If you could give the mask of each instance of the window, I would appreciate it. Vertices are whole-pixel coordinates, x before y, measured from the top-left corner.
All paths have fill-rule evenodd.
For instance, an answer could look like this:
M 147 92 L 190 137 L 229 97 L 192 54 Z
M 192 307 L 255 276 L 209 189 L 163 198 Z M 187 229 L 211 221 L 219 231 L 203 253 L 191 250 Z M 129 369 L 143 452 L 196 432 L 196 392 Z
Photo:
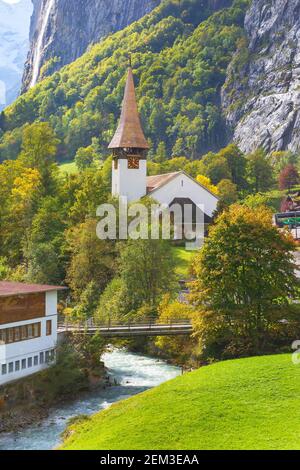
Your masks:
M 13 343 L 14 341 L 14 330 L 13 328 L 9 328 L 8 331 L 8 341 L 9 343 Z
M 12 361 L 10 364 L 9 362 L 8 371 L 9 373 L 13 373 L 14 369 L 14 364 Z
M 27 326 L 25 325 L 24 324 L 21 328 L 21 339 L 23 340 L 27 339 Z
M 33 326 L 33 331 L 35 339 L 36 338 L 40 336 L 40 325 L 39 323 L 35 323 Z
M 2 374 L 2 375 L 6 375 L 7 371 L 7 365 L 5 364 L 3 364 L 1 368 Z
M 31 324 L 27 326 L 28 337 L 29 339 L 33 338 L 33 325 Z
M 20 361 L 16 361 L 15 364 L 15 370 L 16 372 L 20 371 Z
M 52 334 L 52 320 L 47 320 L 46 325 L 46 335 L 49 336 Z
M 0 330 L 0 344 L 3 343 L 1 344 L 6 344 L 6 330 L 2 330 L 4 329 Z
M 25 369 L 26 369 L 26 359 L 23 359 L 22 362 L 22 370 Z
M 20 328 L 18 327 L 17 326 L 14 330 L 14 340 L 15 342 L 19 342 L 20 340 Z
M 28 325 L 23 325 L 19 327 L 10 328 L 6 329 L 0 329 L 0 345 L 3 344 L 18 342 L 27 340 L 33 338 L 37 338 L 41 336 L 41 323 L 35 323 Z
M 41 352 L 40 355 L 40 364 L 44 364 L 44 352 Z
M 32 366 L 32 357 L 28 358 L 28 368 L 31 368 Z
M 46 351 L 45 355 L 45 359 L 46 363 L 50 362 L 50 352 L 48 351 Z
M 38 366 L 39 360 L 38 356 L 34 356 L 34 366 Z

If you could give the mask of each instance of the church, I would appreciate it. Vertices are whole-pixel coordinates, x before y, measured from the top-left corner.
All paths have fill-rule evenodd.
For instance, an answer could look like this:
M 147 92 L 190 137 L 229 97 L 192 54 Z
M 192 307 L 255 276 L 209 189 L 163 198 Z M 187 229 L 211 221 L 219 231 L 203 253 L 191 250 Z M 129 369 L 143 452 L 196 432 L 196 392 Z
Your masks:
M 112 172 L 112 195 L 118 197 L 123 196 L 127 197 L 128 202 L 136 201 L 147 195 L 151 197 L 160 204 L 165 204 L 171 208 L 174 204 L 184 205 L 191 204 L 196 211 L 199 206 L 204 212 L 204 222 L 209 223 L 217 207 L 218 197 L 200 184 L 193 178 L 183 171 L 152 176 L 147 176 L 147 153 L 149 146 L 143 132 L 137 105 L 133 73 L 129 66 L 119 125 L 109 146 L 113 153 Z

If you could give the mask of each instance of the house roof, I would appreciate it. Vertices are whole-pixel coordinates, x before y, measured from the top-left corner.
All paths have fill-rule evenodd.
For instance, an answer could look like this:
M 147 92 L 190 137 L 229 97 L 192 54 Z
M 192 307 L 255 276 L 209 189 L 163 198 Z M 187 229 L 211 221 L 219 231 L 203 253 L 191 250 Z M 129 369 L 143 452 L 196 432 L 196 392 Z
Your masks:
M 136 96 L 133 75 L 131 67 L 128 70 L 127 79 L 119 124 L 115 134 L 108 148 L 110 149 L 127 148 L 149 149 L 149 146 L 147 142 L 142 128 L 136 100 Z
M 27 284 L 18 282 L 0 281 L 0 297 L 6 297 L 18 295 L 23 295 L 27 294 L 40 293 L 55 291 L 60 290 L 65 290 L 66 287 L 47 285 L 31 284 Z
M 150 193 L 154 192 L 160 188 L 179 175 L 184 175 L 196 183 L 196 184 L 204 189 L 218 200 L 218 196 L 217 196 L 191 176 L 183 170 L 175 172 L 159 175 L 151 176 L 147 177 L 147 194 L 152 194 Z
M 147 178 L 147 193 L 149 193 L 157 189 L 165 184 L 181 173 L 182 172 L 174 172 L 172 173 L 168 173 L 159 175 L 149 176 Z

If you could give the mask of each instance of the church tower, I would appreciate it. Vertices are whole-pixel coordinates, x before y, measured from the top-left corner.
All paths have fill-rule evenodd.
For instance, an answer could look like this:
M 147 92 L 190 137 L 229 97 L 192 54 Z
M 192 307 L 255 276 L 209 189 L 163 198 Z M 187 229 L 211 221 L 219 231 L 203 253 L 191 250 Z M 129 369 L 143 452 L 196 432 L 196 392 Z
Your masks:
M 146 187 L 147 167 L 146 157 L 149 146 L 145 138 L 141 124 L 137 106 L 136 97 L 133 74 L 129 66 L 122 108 L 120 121 L 115 134 L 109 146 L 113 151 L 112 178 L 112 192 L 113 196 L 127 196 L 128 202 L 137 200 L 146 195 L 147 189 Z

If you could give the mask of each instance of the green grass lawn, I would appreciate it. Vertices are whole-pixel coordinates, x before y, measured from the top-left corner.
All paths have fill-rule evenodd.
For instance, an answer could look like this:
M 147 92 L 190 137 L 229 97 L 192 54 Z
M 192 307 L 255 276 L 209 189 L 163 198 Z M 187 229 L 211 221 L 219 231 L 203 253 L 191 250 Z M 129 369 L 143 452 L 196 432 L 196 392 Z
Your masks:
M 82 422 L 71 426 L 69 436 L 61 448 L 68 449 L 122 450 L 139 449 L 200 449 L 300 449 L 300 366 L 293 365 L 290 355 L 276 355 L 220 362 L 177 378 L 149 391 L 120 402 Z
M 183 247 L 173 247 L 176 259 L 176 275 L 181 279 L 188 279 L 191 277 L 189 273 L 189 267 L 193 257 L 195 255 L 195 251 L 189 251 L 187 250 Z
M 75 163 L 76 162 L 70 162 L 68 163 L 64 163 L 59 166 L 61 174 L 74 174 L 78 172 L 78 169 Z

